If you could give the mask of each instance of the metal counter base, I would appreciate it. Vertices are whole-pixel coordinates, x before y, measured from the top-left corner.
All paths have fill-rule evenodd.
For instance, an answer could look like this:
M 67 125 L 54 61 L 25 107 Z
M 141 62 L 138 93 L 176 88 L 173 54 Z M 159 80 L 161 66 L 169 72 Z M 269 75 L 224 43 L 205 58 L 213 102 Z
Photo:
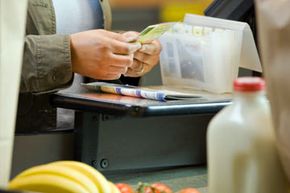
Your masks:
M 212 118 L 213 114 L 197 115 L 188 115 L 148 117 L 125 117 L 111 116 L 100 114 L 85 112 L 77 112 L 76 116 L 77 140 L 77 158 L 82 161 L 91 165 L 103 172 L 128 172 L 128 170 L 146 170 L 170 167 L 203 164 L 206 162 L 206 130 L 208 122 Z

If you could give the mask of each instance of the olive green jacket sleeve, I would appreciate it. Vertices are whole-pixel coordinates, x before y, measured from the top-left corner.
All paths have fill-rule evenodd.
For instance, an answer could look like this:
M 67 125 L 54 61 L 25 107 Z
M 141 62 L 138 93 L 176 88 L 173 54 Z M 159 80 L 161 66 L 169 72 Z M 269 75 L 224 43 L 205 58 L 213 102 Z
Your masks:
M 21 92 L 45 92 L 65 87 L 70 85 L 73 76 L 71 63 L 69 38 L 65 36 L 53 35 L 27 35 L 25 41 L 25 52 L 23 60 L 22 74 L 21 81 Z
M 52 92 L 71 85 L 73 78 L 72 66 L 71 62 L 70 39 L 69 35 L 56 35 L 55 14 L 52 2 L 52 0 L 29 0 L 28 6 L 26 30 L 25 45 L 24 51 L 22 73 L 20 91 L 22 92 L 43 93 Z M 103 11 L 104 26 L 106 30 L 110 29 L 111 23 L 111 12 L 108 0 L 98 0 L 101 6 Z
M 27 17 L 27 21 L 23 63 L 20 88 L 21 92 L 32 92 L 36 93 L 43 92 L 50 92 L 67 87 L 71 84 L 73 77 L 70 47 L 70 39 L 69 35 L 56 35 L 55 19 L 55 15 L 51 0 L 29 0 Z

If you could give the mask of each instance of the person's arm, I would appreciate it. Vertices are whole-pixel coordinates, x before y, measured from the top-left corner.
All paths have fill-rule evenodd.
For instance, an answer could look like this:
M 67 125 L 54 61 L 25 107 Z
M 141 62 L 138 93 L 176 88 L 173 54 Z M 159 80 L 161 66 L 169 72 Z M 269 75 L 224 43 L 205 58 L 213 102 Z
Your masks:
M 58 89 L 67 87 L 71 84 L 73 77 L 72 66 L 71 62 L 70 39 L 69 35 L 27 35 L 25 39 L 25 43 L 21 81 L 20 92 L 32 92 L 36 93 L 43 92 L 50 92 Z
M 69 36 L 55 35 L 30 35 L 26 37 L 23 67 L 22 73 L 21 90 L 23 92 L 49 92 L 66 87 L 70 84 L 73 76 L 73 72 L 95 79 L 102 80 L 111 80 L 118 79 L 122 74 L 126 73 L 128 67 L 133 64 L 133 53 L 141 47 L 140 44 L 127 43 L 127 39 L 120 34 L 115 33 L 103 30 L 91 30 L 73 34 Z

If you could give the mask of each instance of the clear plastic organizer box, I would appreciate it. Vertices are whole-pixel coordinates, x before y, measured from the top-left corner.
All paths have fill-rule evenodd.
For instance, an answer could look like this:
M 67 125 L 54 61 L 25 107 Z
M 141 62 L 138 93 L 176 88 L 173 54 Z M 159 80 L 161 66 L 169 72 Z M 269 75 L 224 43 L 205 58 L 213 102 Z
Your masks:
M 165 33 L 159 38 L 162 45 L 162 51 L 160 59 L 161 71 L 163 85 L 178 86 L 193 88 L 199 90 L 204 90 L 215 93 L 232 93 L 232 81 L 237 77 L 240 67 L 260 72 L 262 70 L 260 62 L 252 33 L 248 24 L 242 22 L 238 22 L 202 16 L 187 14 L 183 22 L 178 22 L 174 24 L 172 28 Z

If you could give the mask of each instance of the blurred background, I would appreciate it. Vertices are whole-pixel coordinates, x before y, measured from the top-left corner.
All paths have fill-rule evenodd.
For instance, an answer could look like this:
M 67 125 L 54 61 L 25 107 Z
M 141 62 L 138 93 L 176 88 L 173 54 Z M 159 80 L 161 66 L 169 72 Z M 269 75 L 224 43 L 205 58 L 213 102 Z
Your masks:
M 178 21 L 182 21 L 185 13 L 203 14 L 204 9 L 213 1 L 211 0 L 109 0 L 112 8 L 113 20 L 112 30 L 131 30 L 140 31 L 149 25 L 158 23 L 163 22 Z

